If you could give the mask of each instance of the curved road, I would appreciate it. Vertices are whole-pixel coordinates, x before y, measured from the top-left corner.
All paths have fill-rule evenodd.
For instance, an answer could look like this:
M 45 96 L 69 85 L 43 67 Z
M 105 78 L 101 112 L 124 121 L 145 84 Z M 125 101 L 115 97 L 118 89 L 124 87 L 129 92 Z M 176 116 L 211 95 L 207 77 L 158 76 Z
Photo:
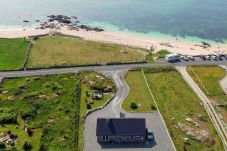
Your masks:
M 125 70 L 118 70 L 116 71 L 104 71 L 101 73 L 107 76 L 107 77 L 112 78 L 116 85 L 117 89 L 116 95 L 114 97 L 110 103 L 103 109 L 95 112 L 91 114 L 87 117 L 85 121 L 84 138 L 84 151 L 100 151 L 104 150 L 113 151 L 165 151 L 175 151 L 174 146 L 171 141 L 171 138 L 169 137 L 165 128 L 165 124 L 162 121 L 160 115 L 157 111 L 152 113 L 130 113 L 124 112 L 121 108 L 121 104 L 123 100 L 127 97 L 129 90 L 128 86 L 127 85 L 124 80 L 124 78 Z M 96 136 L 96 122 L 97 118 L 101 117 L 106 118 L 115 117 L 116 113 L 117 114 L 121 112 L 125 117 L 138 118 L 145 118 L 147 127 L 152 128 L 152 129 L 154 133 L 155 141 L 151 142 L 147 142 L 146 144 L 125 144 L 105 145 L 101 146 L 101 145 L 97 143 Z

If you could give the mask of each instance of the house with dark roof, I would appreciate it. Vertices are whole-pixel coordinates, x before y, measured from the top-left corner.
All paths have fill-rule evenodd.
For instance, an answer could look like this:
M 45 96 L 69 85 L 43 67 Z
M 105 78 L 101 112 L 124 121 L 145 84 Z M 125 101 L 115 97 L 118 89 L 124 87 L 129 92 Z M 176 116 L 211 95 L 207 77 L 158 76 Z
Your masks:
M 104 118 L 98 118 L 97 120 L 97 124 L 96 131 L 97 141 L 100 143 L 130 143 L 128 142 L 136 143 L 136 142 L 140 143 L 145 142 L 146 138 L 146 126 L 145 119 L 141 118 L 112 118 L 108 119 Z

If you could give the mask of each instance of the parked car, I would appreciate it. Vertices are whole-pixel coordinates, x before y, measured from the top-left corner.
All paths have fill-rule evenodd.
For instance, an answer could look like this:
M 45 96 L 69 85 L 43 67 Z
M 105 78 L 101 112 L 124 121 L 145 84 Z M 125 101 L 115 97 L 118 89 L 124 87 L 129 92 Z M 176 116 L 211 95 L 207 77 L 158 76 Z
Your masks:
M 205 55 L 206 60 L 211 60 L 211 56 L 209 55 Z
M 192 61 L 194 61 L 194 57 L 192 56 L 187 56 L 188 59 Z
M 218 57 L 215 55 L 211 55 L 211 58 L 216 61 L 218 60 Z
M 206 59 L 206 57 L 202 55 L 201 54 L 200 58 L 205 61 Z
M 223 55 L 226 60 L 227 60 L 227 55 Z
M 152 130 L 149 128 L 147 128 L 147 140 L 153 140 L 154 138 L 154 136 Z
M 219 55 L 218 58 L 219 60 L 223 60 L 224 55 Z
M 182 56 L 184 55 L 180 56 L 180 59 L 185 61 L 189 61 L 188 57 L 186 56 Z
M 165 60 L 168 62 L 175 62 L 179 61 L 179 55 L 174 53 L 172 54 L 170 54 L 166 55 Z

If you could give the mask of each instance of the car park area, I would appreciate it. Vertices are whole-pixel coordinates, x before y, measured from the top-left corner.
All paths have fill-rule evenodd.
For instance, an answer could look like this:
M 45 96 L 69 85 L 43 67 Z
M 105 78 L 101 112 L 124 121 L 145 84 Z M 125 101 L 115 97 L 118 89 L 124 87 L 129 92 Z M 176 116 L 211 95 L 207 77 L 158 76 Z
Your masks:
M 180 62 L 196 62 L 211 61 L 227 61 L 227 55 L 217 55 L 213 54 L 205 55 L 198 55 L 194 56 L 184 55 L 172 54 L 170 54 L 166 56 L 165 59 L 165 61 L 169 62 L 173 63 Z M 162 60 L 160 61 L 164 61 L 164 60 Z

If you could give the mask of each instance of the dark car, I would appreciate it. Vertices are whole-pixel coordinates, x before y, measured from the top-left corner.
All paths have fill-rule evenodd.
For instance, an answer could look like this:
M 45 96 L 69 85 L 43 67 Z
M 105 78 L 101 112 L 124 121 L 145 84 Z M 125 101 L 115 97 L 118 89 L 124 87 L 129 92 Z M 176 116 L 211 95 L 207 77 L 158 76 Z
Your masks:
M 201 59 L 205 61 L 206 59 L 206 57 L 202 55 L 203 56 L 200 56 Z
M 219 60 L 223 60 L 224 55 L 219 55 L 218 58 Z
M 152 131 L 149 127 L 147 130 L 147 140 L 151 141 L 152 140 L 154 139 L 154 136 Z
M 227 61 L 227 55 L 224 55 L 224 57 Z
M 216 61 L 218 60 L 218 56 L 216 55 L 212 55 L 210 56 L 211 58 L 212 59 Z

